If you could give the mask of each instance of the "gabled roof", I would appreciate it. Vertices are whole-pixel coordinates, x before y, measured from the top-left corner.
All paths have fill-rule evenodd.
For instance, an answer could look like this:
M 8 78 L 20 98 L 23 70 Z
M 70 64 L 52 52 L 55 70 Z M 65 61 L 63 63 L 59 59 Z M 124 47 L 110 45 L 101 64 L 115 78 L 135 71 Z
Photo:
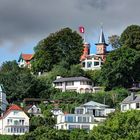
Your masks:
M 135 97 L 133 99 L 131 94 L 130 96 L 129 96 L 124 99 L 121 103 L 122 104 L 135 103 L 139 103 L 140 101 L 140 94 L 138 94 L 133 96 Z
M 90 101 L 80 106 L 90 106 L 95 107 L 93 106 L 104 107 L 110 107 L 108 105 L 102 104 L 94 101 Z
M 28 61 L 32 59 L 33 58 L 33 54 L 21 54 L 19 60 L 18 61 L 19 63 L 20 59 L 22 59 L 26 61 Z
M 4 112 L 3 118 L 7 116 L 10 112 L 14 110 L 19 111 L 23 111 L 22 108 L 21 108 L 18 106 L 14 104 L 13 103 L 5 113 Z M 2 118 L 2 117 L 1 116 L 1 118 Z
M 91 83 L 91 80 L 85 77 L 81 77 L 83 76 L 79 77 L 73 77 L 61 78 L 57 79 L 54 81 L 52 82 L 56 83 L 59 82 L 63 82 L 76 81 L 90 81 Z

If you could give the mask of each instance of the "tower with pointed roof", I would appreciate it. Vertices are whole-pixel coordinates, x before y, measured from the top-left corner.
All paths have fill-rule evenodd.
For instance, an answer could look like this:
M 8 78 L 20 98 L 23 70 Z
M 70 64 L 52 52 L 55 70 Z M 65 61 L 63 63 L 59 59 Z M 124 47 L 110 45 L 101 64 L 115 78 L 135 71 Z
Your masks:
M 106 58 L 106 48 L 108 45 L 105 40 L 104 33 L 103 34 L 103 29 L 101 26 L 101 31 L 99 36 L 99 40 L 98 43 L 94 44 L 96 45 L 97 53 L 95 53 L 101 57 L 104 62 Z

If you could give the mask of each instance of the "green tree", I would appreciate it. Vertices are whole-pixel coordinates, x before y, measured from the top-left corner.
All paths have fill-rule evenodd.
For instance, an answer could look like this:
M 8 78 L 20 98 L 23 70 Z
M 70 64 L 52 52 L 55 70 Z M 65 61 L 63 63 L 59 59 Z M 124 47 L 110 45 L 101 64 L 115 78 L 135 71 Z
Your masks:
M 55 64 L 57 64 L 63 60 L 65 60 L 66 61 L 68 65 L 77 64 L 79 63 L 80 57 L 82 53 L 83 48 L 82 41 L 83 41 L 81 36 L 75 31 L 73 31 L 69 28 L 64 28 L 57 32 L 51 34 L 46 38 L 39 42 L 35 48 L 35 53 L 34 60 L 32 64 L 32 68 L 34 72 L 37 72 L 42 71 L 42 72 L 51 70 Z
M 119 48 L 121 45 L 120 44 L 120 40 L 119 42 L 120 37 L 117 35 L 113 35 L 109 37 L 108 36 L 109 44 L 111 44 L 112 48 L 115 49 Z
M 6 92 L 7 97 L 10 101 L 11 102 L 19 100 L 22 100 L 23 98 L 32 97 L 48 97 L 48 92 L 47 90 L 49 87 L 45 82 L 38 79 L 34 76 L 32 75 L 28 69 L 20 69 L 15 62 L 15 61 L 7 62 L 3 63 L 2 67 L 2 71 L 0 71 L 0 83 L 3 84 L 4 87 Z
M 94 83 L 94 85 L 97 85 L 95 86 L 100 85 L 101 85 L 100 77 L 101 75 L 101 70 L 89 70 L 85 72 L 86 77 L 87 77 L 93 81 Z
M 138 50 L 140 50 L 140 26 L 138 25 L 130 25 L 132 26 L 128 26 L 123 32 L 120 37 L 120 40 L 121 46 L 132 48 Z
M 139 140 L 140 138 L 140 119 L 139 114 L 140 116 L 140 111 L 136 110 L 131 110 L 133 111 L 124 112 L 117 112 L 114 114 L 110 115 L 110 116 L 104 123 L 99 125 L 100 126 L 95 127 L 91 133 L 90 131 L 90 135 L 89 138 L 95 140 Z
M 7 73 L 5 72 L 15 71 L 19 71 L 20 68 L 19 67 L 16 61 L 17 60 L 12 60 L 14 61 L 9 61 L 3 62 L 2 66 L 0 70 L 0 72 L 4 72 Z
M 109 90 L 115 87 L 124 87 L 126 88 L 132 86 L 133 81 L 139 81 L 140 79 L 140 73 L 138 72 L 140 68 L 140 64 L 139 66 L 140 60 L 140 52 L 130 48 L 126 48 L 122 47 L 122 48 L 117 49 L 109 53 L 109 54 L 107 57 L 106 61 L 101 70 L 101 80 L 104 85 L 105 85 L 107 90 Z

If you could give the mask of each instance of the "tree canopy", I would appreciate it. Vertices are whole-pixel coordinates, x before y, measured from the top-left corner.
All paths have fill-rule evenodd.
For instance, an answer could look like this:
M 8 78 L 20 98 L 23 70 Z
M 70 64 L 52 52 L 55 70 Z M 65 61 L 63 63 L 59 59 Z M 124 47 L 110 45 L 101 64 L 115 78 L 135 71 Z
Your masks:
M 80 61 L 80 57 L 82 53 L 83 48 L 82 41 L 83 41 L 81 36 L 75 31 L 73 31 L 69 28 L 64 28 L 59 31 L 51 34 L 46 38 L 40 41 L 37 45 L 34 50 L 35 50 L 34 60 L 32 63 L 32 68 L 34 72 L 37 72 L 42 71 L 40 72 L 46 71 L 50 71 L 53 67 L 56 63 L 57 64 L 63 60 L 65 60 L 66 61 L 68 65 L 78 64 Z
M 93 140 L 139 140 L 140 138 L 140 116 L 140 111 L 138 110 L 133 110 L 124 113 L 122 112 L 118 112 L 109 117 L 104 123 L 94 128 L 92 132 L 90 134 L 90 138 Z
M 130 48 L 126 48 L 122 47 L 109 53 L 109 55 L 108 55 L 105 63 L 102 68 L 101 73 L 101 79 L 102 83 L 106 86 L 106 88 L 110 90 L 111 89 L 115 87 L 123 87 L 127 88 L 133 85 L 133 81 L 140 81 L 140 75 L 139 71 L 140 67 L 140 52 Z
M 123 32 L 120 37 L 120 42 L 121 46 L 128 47 L 133 49 L 140 50 L 140 26 L 138 25 L 130 25 L 132 26 L 128 26 Z

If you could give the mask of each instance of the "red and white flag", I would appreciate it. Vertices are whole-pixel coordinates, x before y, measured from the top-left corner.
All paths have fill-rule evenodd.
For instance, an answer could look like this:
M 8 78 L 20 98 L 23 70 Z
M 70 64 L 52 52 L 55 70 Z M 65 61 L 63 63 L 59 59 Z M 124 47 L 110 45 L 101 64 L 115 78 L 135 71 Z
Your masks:
M 81 26 L 80 25 L 79 30 L 80 33 L 84 33 L 85 31 L 83 26 Z

